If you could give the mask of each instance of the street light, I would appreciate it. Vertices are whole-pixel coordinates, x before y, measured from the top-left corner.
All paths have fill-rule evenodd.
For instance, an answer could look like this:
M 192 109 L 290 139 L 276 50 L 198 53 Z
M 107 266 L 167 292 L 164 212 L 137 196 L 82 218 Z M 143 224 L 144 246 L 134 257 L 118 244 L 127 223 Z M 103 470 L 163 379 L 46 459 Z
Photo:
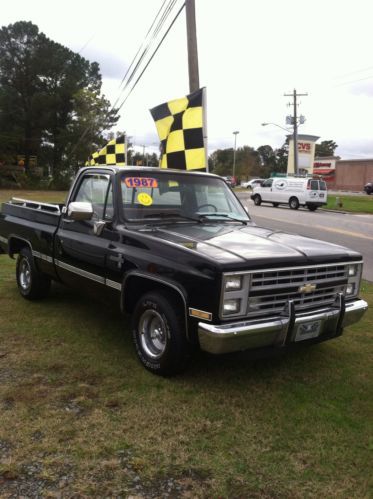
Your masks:
M 239 134 L 239 131 L 233 131 L 234 137 L 235 135 L 234 146 L 233 164 L 233 178 L 235 178 L 235 172 L 236 154 L 236 148 L 237 134 Z
M 265 122 L 260 125 L 263 126 L 272 125 L 280 128 L 288 132 L 288 133 L 292 130 L 290 130 L 275 123 L 269 122 Z

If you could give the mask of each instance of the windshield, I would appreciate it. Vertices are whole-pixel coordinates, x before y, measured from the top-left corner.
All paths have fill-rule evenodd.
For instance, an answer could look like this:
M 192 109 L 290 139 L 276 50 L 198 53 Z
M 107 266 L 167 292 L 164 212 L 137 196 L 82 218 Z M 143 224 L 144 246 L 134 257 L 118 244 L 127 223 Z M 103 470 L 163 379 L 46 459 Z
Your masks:
M 143 220 L 148 222 L 154 219 L 170 219 L 182 221 L 190 219 L 198 221 L 202 219 L 219 220 L 230 222 L 233 220 L 244 221 L 250 220 L 246 212 L 233 194 L 231 190 L 222 179 L 200 175 L 153 172 L 135 172 L 123 172 L 121 179 L 121 185 L 124 219 L 131 221 Z

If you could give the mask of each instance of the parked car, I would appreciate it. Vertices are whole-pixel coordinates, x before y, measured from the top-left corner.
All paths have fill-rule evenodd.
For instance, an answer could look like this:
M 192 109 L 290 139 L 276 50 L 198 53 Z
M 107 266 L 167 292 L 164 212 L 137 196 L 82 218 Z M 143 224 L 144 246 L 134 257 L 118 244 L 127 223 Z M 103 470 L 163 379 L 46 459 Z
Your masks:
M 314 178 L 304 177 L 276 177 L 265 180 L 260 186 L 254 187 L 251 198 L 258 207 L 262 202 L 272 203 L 274 207 L 284 204 L 288 204 L 290 208 L 296 210 L 301 206 L 305 206 L 311 211 L 315 211 L 319 207 L 327 204 L 327 187 L 325 181 Z
M 235 177 L 229 176 L 224 176 L 223 178 L 229 186 L 234 187 L 236 187 L 237 183 Z
M 364 191 L 369 195 L 373 193 L 373 182 L 368 182 L 364 187 Z
M 241 183 L 241 187 L 243 187 L 249 189 L 253 189 L 255 186 L 262 185 L 265 179 L 258 178 L 260 179 L 252 179 Z
M 105 295 L 131 317 L 131 332 L 136 354 L 145 368 L 158 375 L 171 375 L 185 369 L 196 347 L 213 354 L 265 347 L 285 350 L 298 343 L 312 344 L 341 336 L 343 328 L 358 321 L 367 309 L 367 303 L 359 297 L 363 260 L 358 252 L 335 244 L 256 226 L 238 199 L 221 177 L 211 174 L 158 168 L 101 166 L 80 169 L 65 204 L 50 204 L 14 198 L 3 205 L 0 214 L 0 251 L 13 257 L 17 254 L 16 279 L 20 295 L 27 300 L 36 300 L 47 296 L 53 280 L 78 289 L 81 295 Z M 111 319 L 108 311 L 102 306 L 101 313 Z M 25 318 L 33 307 L 29 305 L 24 311 Z

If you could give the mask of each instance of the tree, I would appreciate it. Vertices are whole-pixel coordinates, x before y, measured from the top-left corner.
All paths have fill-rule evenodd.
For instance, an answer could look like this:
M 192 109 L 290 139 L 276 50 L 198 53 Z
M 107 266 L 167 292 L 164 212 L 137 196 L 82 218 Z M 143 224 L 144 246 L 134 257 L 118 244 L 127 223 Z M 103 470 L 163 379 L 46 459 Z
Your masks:
M 234 151 L 232 147 L 227 149 L 219 149 L 213 152 L 210 157 L 210 165 L 212 166 L 211 171 L 219 175 L 225 176 L 232 175 L 233 163 L 233 155 Z
M 83 164 L 89 153 L 103 145 L 103 131 L 111 127 L 118 119 L 116 110 L 111 109 L 109 101 L 100 94 L 102 82 L 98 64 L 92 63 L 65 47 L 50 40 L 33 23 L 21 21 L 0 29 L 0 156 L 21 153 L 25 155 L 27 169 L 30 155 L 34 154 L 50 165 L 55 174 L 67 167 L 67 163 L 72 161 L 77 165 Z M 84 133 L 84 139 L 79 140 Z
M 335 141 L 331 140 L 326 140 L 319 143 L 321 144 L 316 144 L 315 152 L 315 156 L 318 157 L 325 157 L 334 156 L 335 151 L 338 146 Z
M 237 149 L 236 158 L 236 167 L 235 172 L 236 176 L 240 179 L 258 176 L 261 170 L 260 159 L 258 152 L 253 148 L 246 145 L 242 147 Z
M 268 177 L 274 172 L 286 172 L 287 167 L 288 149 L 288 144 L 286 143 L 280 148 L 275 150 L 269 145 L 264 145 L 257 148 L 257 150 L 247 145 L 237 149 L 236 154 L 236 161 L 235 174 L 240 180 L 255 177 Z M 213 152 L 209 158 L 209 170 L 217 174 L 225 176 L 233 174 L 233 148 L 220 149 Z

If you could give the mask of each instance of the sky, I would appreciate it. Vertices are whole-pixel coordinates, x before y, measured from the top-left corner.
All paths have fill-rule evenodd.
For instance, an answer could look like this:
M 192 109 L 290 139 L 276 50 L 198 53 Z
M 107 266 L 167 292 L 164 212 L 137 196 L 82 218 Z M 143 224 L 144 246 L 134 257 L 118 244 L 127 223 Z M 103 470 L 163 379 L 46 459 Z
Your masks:
M 291 98 L 283 96 L 295 90 L 309 95 L 299 98 L 298 114 L 305 115 L 306 123 L 299 128 L 299 132 L 319 136 L 321 140 L 334 140 L 338 145 L 336 152 L 342 159 L 356 159 L 373 158 L 373 56 L 371 34 L 373 7 L 371 0 L 338 1 L 324 0 L 229 0 L 195 0 L 200 83 L 207 91 L 207 125 L 209 152 L 234 146 L 234 131 L 238 131 L 237 147 L 248 145 L 256 148 L 267 143 L 275 149 L 283 144 L 287 132 L 279 127 L 286 127 L 285 117 L 292 113 Z M 121 94 L 120 84 L 164 0 L 112 0 L 106 3 L 95 0 L 49 0 L 19 0 L 12 2 L 1 0 L 0 26 L 4 26 L 21 20 L 34 22 L 46 36 L 77 52 L 90 61 L 99 63 L 103 80 L 103 92 L 113 105 L 119 96 L 120 103 L 127 94 Z M 126 131 L 137 148 L 150 153 L 158 151 L 158 137 L 149 109 L 159 104 L 189 94 L 185 11 L 182 11 L 154 58 L 121 110 L 117 130 Z M 182 5 L 183 0 L 177 0 L 169 23 Z M 262 122 L 274 123 L 263 128 Z

